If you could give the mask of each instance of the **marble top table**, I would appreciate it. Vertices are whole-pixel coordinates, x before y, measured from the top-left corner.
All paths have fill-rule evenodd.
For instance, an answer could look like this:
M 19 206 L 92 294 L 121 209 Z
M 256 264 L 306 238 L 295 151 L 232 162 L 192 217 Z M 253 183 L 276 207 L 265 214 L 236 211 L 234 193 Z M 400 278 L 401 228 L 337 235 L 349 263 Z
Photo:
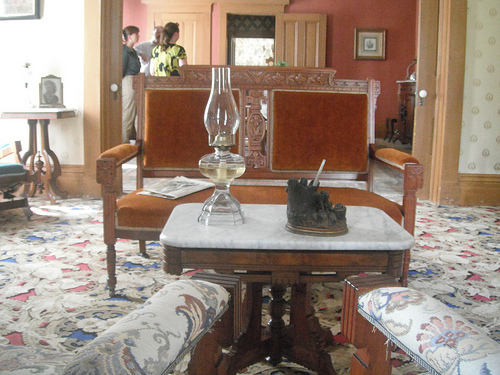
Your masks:
M 414 244 L 414 238 L 399 225 L 380 209 L 371 207 L 351 206 L 347 207 L 347 219 L 348 233 L 342 236 L 330 237 L 311 236 L 291 233 L 284 229 L 287 221 L 286 212 L 286 205 L 259 205 L 253 204 L 243 205 L 245 220 L 244 224 L 235 226 L 206 226 L 197 222 L 197 218 L 201 210 L 202 204 L 193 203 L 180 205 L 175 207 L 160 237 L 161 243 L 169 246 L 189 248 L 211 248 L 254 249 L 297 250 L 301 251 L 312 250 L 403 250 L 411 248 Z
M 412 247 L 414 243 L 413 237 L 381 210 L 369 207 L 347 207 L 347 219 L 348 233 L 338 237 L 323 237 L 297 234 L 286 231 L 286 205 L 243 205 L 245 221 L 241 226 L 206 226 L 196 221 L 203 204 L 181 204 L 174 209 L 161 234 L 160 241 L 164 248 L 164 270 L 173 274 L 179 274 L 186 268 L 212 269 L 221 273 L 237 273 L 246 283 L 246 312 L 235 311 L 236 320 L 248 317 L 242 334 L 221 363 L 219 373 L 230 375 L 241 369 L 266 358 L 275 366 L 285 358 L 313 370 L 320 374 L 335 375 L 331 359 L 325 348 L 333 343 L 333 337 L 330 331 L 322 328 L 311 307 L 311 282 L 338 281 L 360 272 L 384 272 L 396 278 L 401 274 L 404 251 Z M 262 303 L 262 286 L 270 284 L 271 300 L 269 308 L 271 319 L 266 330 L 261 327 Z M 291 288 L 290 309 L 290 323 L 286 325 L 283 318 L 286 310 L 284 295 L 289 284 Z
M 381 210 L 370 207 L 347 206 L 347 218 L 348 234 L 335 237 L 325 237 L 304 235 L 288 232 L 286 228 L 286 205 L 243 205 L 245 221 L 241 226 L 206 226 L 197 222 L 203 204 L 181 204 L 174 209 L 161 234 L 160 241 L 164 248 L 164 270 L 173 274 L 180 274 L 184 269 L 191 268 L 213 269 L 219 273 L 237 273 L 246 283 L 246 312 L 241 311 L 242 306 L 236 306 L 235 316 L 240 322 L 243 316 L 247 317 L 242 334 L 221 363 L 219 373 L 230 375 L 241 369 L 266 358 L 275 366 L 285 358 L 322 374 L 335 375 L 331 359 L 325 348 L 333 343 L 333 337 L 330 331 L 322 328 L 311 307 L 311 286 L 312 282 L 337 281 L 360 272 L 383 272 L 396 278 L 401 275 L 404 252 L 415 244 L 413 237 Z M 262 289 L 263 285 L 270 285 L 271 299 L 269 310 L 271 317 L 267 329 L 263 329 L 261 321 L 262 309 Z M 283 317 L 286 310 L 284 296 L 287 286 L 291 286 L 289 325 L 285 324 Z

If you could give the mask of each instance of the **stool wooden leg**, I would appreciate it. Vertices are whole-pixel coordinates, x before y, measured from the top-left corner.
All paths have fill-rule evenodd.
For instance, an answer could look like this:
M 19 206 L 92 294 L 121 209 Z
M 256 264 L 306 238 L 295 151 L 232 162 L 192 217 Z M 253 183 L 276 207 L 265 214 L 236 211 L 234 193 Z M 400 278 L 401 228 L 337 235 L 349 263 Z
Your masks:
M 139 245 L 140 253 L 143 257 L 148 258 L 149 258 L 149 255 L 147 254 L 146 247 L 146 241 L 142 240 L 139 240 Z
M 352 359 L 350 373 L 351 375 L 386 374 L 391 374 L 392 368 L 390 358 L 391 351 L 387 345 L 388 340 L 380 331 L 374 330 L 372 325 L 357 312 L 357 305 L 359 296 L 371 290 L 382 287 L 395 286 L 401 286 L 393 277 L 386 275 L 371 275 L 366 277 L 351 277 L 345 280 L 343 295 L 341 330 L 345 337 L 355 346 L 357 350 Z

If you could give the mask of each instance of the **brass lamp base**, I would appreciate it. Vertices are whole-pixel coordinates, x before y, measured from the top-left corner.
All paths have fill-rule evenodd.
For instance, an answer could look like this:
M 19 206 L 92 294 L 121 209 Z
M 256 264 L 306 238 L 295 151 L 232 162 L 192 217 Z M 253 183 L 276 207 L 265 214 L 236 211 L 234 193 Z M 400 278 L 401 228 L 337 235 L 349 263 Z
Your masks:
M 286 224 L 286 230 L 293 233 L 300 234 L 316 236 L 337 236 L 344 235 L 348 233 L 348 228 L 345 222 L 337 228 L 332 228 L 324 229 L 326 228 L 305 227 L 295 226 L 289 223 Z

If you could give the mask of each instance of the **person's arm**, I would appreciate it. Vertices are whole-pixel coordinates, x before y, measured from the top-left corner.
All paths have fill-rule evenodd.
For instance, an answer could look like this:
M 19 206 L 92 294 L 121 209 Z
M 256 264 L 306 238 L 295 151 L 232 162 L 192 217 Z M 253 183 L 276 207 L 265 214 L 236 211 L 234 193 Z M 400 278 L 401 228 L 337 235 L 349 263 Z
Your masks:
M 155 76 L 155 60 L 153 57 L 150 61 L 149 69 L 150 73 L 151 76 Z
M 124 77 L 127 69 L 128 63 L 128 53 L 125 47 L 123 47 L 122 50 L 122 77 Z
M 188 65 L 187 59 L 187 55 L 185 50 L 182 46 L 178 46 L 180 47 L 178 55 L 178 61 L 179 67 L 180 67 L 184 65 Z
M 145 43 L 141 43 L 133 47 L 136 52 L 141 59 L 142 60 L 141 63 L 144 64 L 148 63 L 151 57 L 147 52 L 147 46 Z

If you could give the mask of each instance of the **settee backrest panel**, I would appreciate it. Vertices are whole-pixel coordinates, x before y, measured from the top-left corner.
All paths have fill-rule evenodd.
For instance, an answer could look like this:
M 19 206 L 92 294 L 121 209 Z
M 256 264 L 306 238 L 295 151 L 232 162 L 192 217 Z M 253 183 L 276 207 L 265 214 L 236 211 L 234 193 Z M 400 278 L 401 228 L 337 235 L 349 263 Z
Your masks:
M 273 117 L 271 137 L 271 170 L 276 171 L 291 170 L 314 171 L 318 169 L 323 159 L 327 160 L 324 171 L 355 172 L 366 173 L 368 169 L 368 102 L 366 94 L 357 94 L 349 95 L 337 93 L 302 91 L 289 91 L 275 90 L 271 101 L 273 105 Z
M 208 145 L 208 134 L 204 125 L 204 112 L 210 93 L 210 89 L 169 89 L 165 90 L 145 90 L 145 116 L 143 142 L 143 165 L 145 170 L 198 170 L 198 161 L 205 154 L 213 153 L 214 149 Z M 234 91 L 235 98 L 238 102 L 238 91 Z M 234 148 L 238 150 L 238 136 Z
M 322 159 L 327 159 L 322 179 L 352 179 L 369 181 L 368 143 L 374 143 L 374 115 L 376 99 L 380 90 L 379 83 L 373 80 L 348 80 L 334 79 L 335 70 L 329 68 L 251 67 L 231 66 L 231 86 L 240 110 L 241 120 L 237 136 L 237 144 L 230 150 L 245 157 L 247 170 L 240 179 L 287 179 L 293 177 L 313 178 Z M 203 123 L 203 117 L 211 86 L 211 66 L 190 66 L 181 67 L 179 77 L 145 77 L 143 73 L 134 77 L 139 122 L 137 143 L 141 146 L 141 154 L 138 159 L 138 185 L 146 177 L 173 177 L 179 175 L 199 178 L 198 161 L 204 155 L 214 151 L 208 144 L 208 136 Z

